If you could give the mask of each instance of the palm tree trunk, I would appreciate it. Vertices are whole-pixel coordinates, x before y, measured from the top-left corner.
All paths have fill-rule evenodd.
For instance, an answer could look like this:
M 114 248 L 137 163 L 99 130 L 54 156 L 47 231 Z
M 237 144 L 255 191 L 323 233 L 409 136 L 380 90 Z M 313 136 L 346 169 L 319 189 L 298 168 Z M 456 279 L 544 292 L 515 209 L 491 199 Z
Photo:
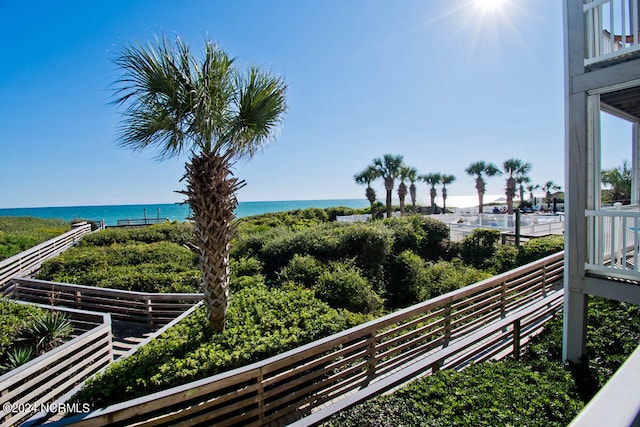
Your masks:
M 394 184 L 394 182 L 393 178 L 387 177 L 385 179 L 386 201 L 386 212 L 387 218 L 391 218 L 392 214 L 392 192 Z
M 437 194 L 435 188 L 432 188 L 430 191 L 431 205 L 431 214 L 434 214 L 435 206 L 435 199 Z
M 415 214 L 416 204 L 416 196 L 417 190 L 416 185 L 412 183 L 409 188 L 409 192 L 411 200 L 412 205 L 412 209 Z
M 366 196 L 370 203 L 371 207 L 372 210 L 376 199 L 376 193 L 374 189 L 369 186 L 368 186 L 366 190 Z
M 236 193 L 245 183 L 232 176 L 230 160 L 232 153 L 229 152 L 221 156 L 210 153 L 203 153 L 192 157 L 191 162 L 186 164 L 186 190 L 179 192 L 186 195 L 193 212 L 201 266 L 203 272 L 202 286 L 210 323 L 212 330 L 220 332 L 224 330 L 229 297 L 229 283 L 230 265 L 229 261 L 230 245 L 235 216 L 234 211 L 237 205 Z
M 479 210 L 479 214 L 482 214 L 483 212 L 483 201 L 484 193 L 480 192 L 478 192 Z
M 442 191 L 443 205 L 443 214 L 446 214 L 446 203 L 447 193 L 446 188 L 443 187 Z

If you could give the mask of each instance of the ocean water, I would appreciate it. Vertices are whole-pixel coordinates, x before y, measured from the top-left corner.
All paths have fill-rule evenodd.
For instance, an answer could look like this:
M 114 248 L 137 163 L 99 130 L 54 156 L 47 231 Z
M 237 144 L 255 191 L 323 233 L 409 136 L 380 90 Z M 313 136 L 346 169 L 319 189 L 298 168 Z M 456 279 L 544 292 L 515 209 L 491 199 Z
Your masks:
M 166 218 L 172 221 L 183 221 L 189 217 L 191 213 L 188 205 L 174 204 L 141 204 L 135 205 L 80 206 L 17 208 L 0 209 L 0 216 L 30 216 L 44 218 L 54 218 L 69 221 L 76 219 L 85 219 L 97 221 L 104 220 L 106 225 L 117 225 L 117 220 L 128 219 L 139 219 L 150 218 Z M 337 199 L 335 200 L 306 200 L 286 201 L 240 202 L 236 210 L 237 217 L 245 217 L 265 213 L 310 208 L 324 208 L 342 206 L 354 208 L 362 208 L 370 206 L 366 199 Z

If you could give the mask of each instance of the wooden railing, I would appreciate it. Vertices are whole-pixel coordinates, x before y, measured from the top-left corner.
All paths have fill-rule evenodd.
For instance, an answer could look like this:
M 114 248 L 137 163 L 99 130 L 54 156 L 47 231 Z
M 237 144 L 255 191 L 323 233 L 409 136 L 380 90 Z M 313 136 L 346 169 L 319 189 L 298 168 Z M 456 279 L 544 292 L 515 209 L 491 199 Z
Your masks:
M 91 232 L 91 224 L 85 224 L 73 228 L 72 230 L 61 235 L 11 257 L 0 262 L 0 287 L 14 277 L 18 276 L 27 275 L 40 268 L 42 262 L 49 258 L 56 256 L 77 242 L 83 236 Z
M 42 408 L 68 392 L 81 382 L 101 369 L 112 361 L 111 320 L 109 314 L 95 313 L 78 310 L 54 308 L 56 311 L 64 313 L 71 321 L 74 327 L 75 338 L 53 350 L 5 374 L 0 377 L 0 427 L 7 427 L 20 424 Z M 40 306 L 45 309 L 52 309 L 52 307 Z
M 17 278 L 0 288 L 0 294 L 24 301 L 46 304 L 53 302 L 57 306 L 61 306 L 110 313 L 113 319 L 144 323 L 152 327 L 168 323 L 202 299 L 204 295 L 197 293 L 152 293 L 128 291 L 52 282 L 34 279 Z
M 627 205 L 597 210 L 587 210 L 585 214 L 587 219 L 589 249 L 587 255 L 586 270 L 593 273 L 607 276 L 632 279 L 636 280 L 640 279 L 640 205 Z
M 255 426 L 289 422 L 326 407 L 328 403 L 361 393 L 412 366 L 425 365 L 424 371 L 460 367 L 472 360 L 482 360 L 519 351 L 522 340 L 539 329 L 562 304 L 563 253 L 559 253 L 515 270 L 446 294 L 256 363 L 184 385 L 59 421 L 51 425 L 127 425 L 154 421 L 153 425 L 203 424 Z
M 589 65 L 631 53 L 640 51 L 640 34 L 639 29 L 640 9 L 639 0 L 592 0 L 585 3 L 583 7 L 585 15 L 586 29 L 586 38 L 587 46 L 585 60 L 585 65 Z

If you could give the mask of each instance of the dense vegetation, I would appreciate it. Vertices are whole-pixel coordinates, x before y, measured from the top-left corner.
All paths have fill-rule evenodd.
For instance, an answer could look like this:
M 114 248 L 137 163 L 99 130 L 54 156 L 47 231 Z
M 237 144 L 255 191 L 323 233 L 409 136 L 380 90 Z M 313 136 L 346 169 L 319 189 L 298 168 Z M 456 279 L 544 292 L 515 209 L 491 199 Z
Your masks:
M 269 289 L 265 286 L 254 286 L 239 291 L 233 294 L 227 317 L 227 327 L 223 333 L 211 333 L 203 307 L 156 339 L 141 348 L 133 355 L 112 365 L 102 374 L 89 382 L 75 398 L 78 402 L 88 402 L 95 406 L 100 406 L 118 402 L 191 381 L 226 370 L 245 365 L 356 325 L 366 320 L 366 317 L 343 310 L 336 310 L 315 298 L 312 292 L 301 288 Z
M 98 406 L 110 404 L 181 384 L 253 362 L 358 324 L 384 312 L 412 304 L 489 277 L 494 271 L 485 271 L 460 259 L 460 245 L 447 243 L 448 229 L 442 222 L 417 216 L 363 223 L 343 224 L 334 221 L 337 215 L 354 213 L 349 209 L 336 208 L 327 210 L 313 209 L 263 215 L 240 220 L 233 242 L 231 288 L 232 294 L 226 331 L 214 334 L 208 326 L 204 310 L 200 310 L 128 358 L 116 363 L 85 387 L 77 399 Z M 188 224 L 167 224 L 138 229 L 110 230 L 92 235 L 57 260 L 45 263 L 40 276 L 112 287 L 120 285 L 159 290 L 183 289 L 160 278 L 161 273 L 179 274 L 179 267 L 192 273 L 190 285 L 196 287 L 198 275 L 196 259 L 188 248 L 192 246 L 192 232 Z M 478 266 L 516 264 L 525 254 L 534 253 L 542 257 L 544 251 L 533 251 L 528 246 L 504 256 L 502 247 L 493 245 L 479 262 Z M 542 247 L 551 253 L 563 249 L 555 242 Z M 170 272 L 163 271 L 161 266 L 173 266 Z
M 597 298 L 593 298 L 589 303 L 589 311 L 586 361 L 581 365 L 561 365 L 562 321 L 561 314 L 545 326 L 545 330 L 530 342 L 519 361 L 510 360 L 472 365 L 462 372 L 444 371 L 418 380 L 391 395 L 378 397 L 333 417 L 326 426 L 370 426 L 374 427 L 417 426 L 517 425 L 540 426 L 564 426 L 569 424 L 583 406 L 618 368 L 637 346 L 640 339 L 640 307 Z
M 71 336 L 73 329 L 68 320 L 62 315 L 45 310 L 35 306 L 13 302 L 0 297 L 0 375 L 17 367 L 63 343 Z
M 36 218 L 32 217 L 0 217 L 0 260 L 8 258 L 18 253 L 70 230 L 70 223 L 61 220 Z

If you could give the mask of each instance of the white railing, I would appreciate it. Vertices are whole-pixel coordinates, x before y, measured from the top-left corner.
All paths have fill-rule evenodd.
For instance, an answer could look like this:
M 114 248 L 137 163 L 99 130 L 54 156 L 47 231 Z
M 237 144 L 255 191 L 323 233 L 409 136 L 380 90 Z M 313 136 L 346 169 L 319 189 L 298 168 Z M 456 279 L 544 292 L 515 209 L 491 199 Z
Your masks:
M 638 425 L 640 418 L 640 394 L 631 391 L 640 389 L 640 346 L 633 353 L 572 422 L 569 427 L 594 427 L 598 426 L 623 427 Z
M 461 215 L 458 220 L 463 222 L 448 222 L 451 241 L 458 241 L 462 240 L 479 228 L 488 228 L 498 230 L 504 233 L 515 233 L 515 214 L 477 214 L 473 215 Z M 552 234 L 557 234 L 562 235 L 564 231 L 564 219 L 563 215 L 543 215 L 534 214 L 530 215 L 521 215 L 520 220 L 520 234 L 524 236 L 533 237 L 539 237 Z
M 635 52 L 640 50 L 639 30 L 640 0 L 591 0 L 584 5 L 584 10 L 586 22 L 586 39 L 585 66 Z
M 640 236 L 640 205 L 632 205 L 622 206 L 618 205 L 612 208 L 606 208 L 599 210 L 589 210 L 585 211 L 588 229 L 588 256 L 585 268 L 589 272 L 602 274 L 613 277 L 640 279 L 640 258 L 639 254 Z
M 27 275 L 40 268 L 43 261 L 57 255 L 76 243 L 82 236 L 91 232 L 91 224 L 85 224 L 74 227 L 72 230 L 38 245 L 0 262 L 0 287 L 14 277 Z

